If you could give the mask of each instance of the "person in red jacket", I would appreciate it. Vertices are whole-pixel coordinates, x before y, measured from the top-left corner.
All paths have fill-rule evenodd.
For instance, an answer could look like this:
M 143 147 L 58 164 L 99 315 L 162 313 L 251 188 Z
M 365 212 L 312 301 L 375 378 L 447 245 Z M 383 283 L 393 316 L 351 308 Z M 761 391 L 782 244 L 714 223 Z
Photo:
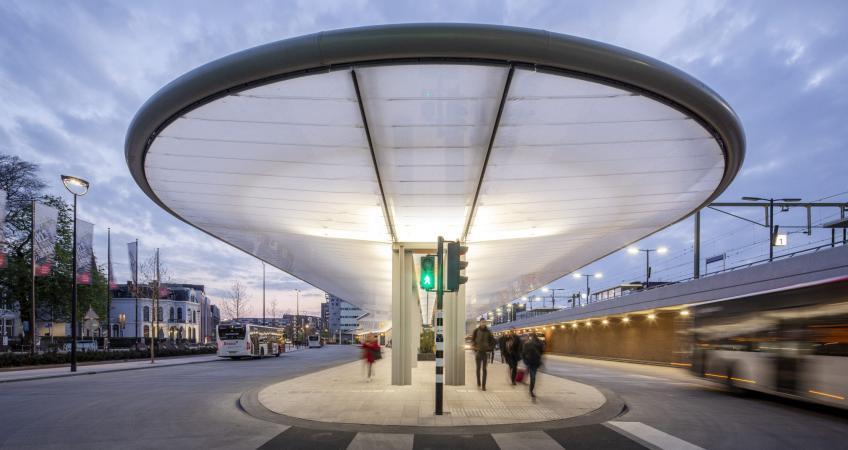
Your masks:
M 373 364 L 376 360 L 381 358 L 381 349 L 376 337 L 372 334 L 368 334 L 365 339 L 362 345 L 363 353 L 363 359 L 365 360 L 367 367 L 367 381 L 370 382 L 372 375 L 372 368 Z

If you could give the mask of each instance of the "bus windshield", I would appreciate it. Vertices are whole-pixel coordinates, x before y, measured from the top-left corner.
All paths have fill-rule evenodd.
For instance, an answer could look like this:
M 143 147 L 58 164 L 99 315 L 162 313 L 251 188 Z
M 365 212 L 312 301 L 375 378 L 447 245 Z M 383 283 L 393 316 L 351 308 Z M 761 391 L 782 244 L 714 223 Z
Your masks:
M 245 327 L 242 325 L 220 325 L 218 330 L 219 332 L 219 338 L 223 340 L 240 340 L 245 338 Z

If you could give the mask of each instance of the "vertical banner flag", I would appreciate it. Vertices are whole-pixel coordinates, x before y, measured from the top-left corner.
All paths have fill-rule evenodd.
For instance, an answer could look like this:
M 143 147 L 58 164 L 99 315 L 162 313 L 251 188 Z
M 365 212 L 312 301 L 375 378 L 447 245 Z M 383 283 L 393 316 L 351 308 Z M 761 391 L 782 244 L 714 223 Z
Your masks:
M 115 277 L 112 263 L 111 254 L 111 241 L 110 230 L 109 232 L 109 237 L 107 240 L 107 251 L 108 269 L 107 267 L 108 273 L 108 278 L 107 282 L 110 290 L 117 288 L 117 284 L 115 281 Z
M 138 282 L 137 277 L 138 251 L 138 242 L 134 241 L 127 244 L 128 248 L 129 268 L 133 283 L 136 287 Z
M 76 251 L 77 261 L 77 266 L 76 279 L 78 284 L 90 285 L 92 281 L 93 257 L 93 224 L 83 220 L 77 220 L 77 247 Z
M 5 191 L 0 190 L 0 269 L 6 268 L 7 264 L 7 258 L 5 244 L 5 230 L 6 200 L 7 196 Z
M 34 272 L 35 276 L 47 276 L 51 272 L 54 260 L 57 237 L 58 212 L 55 208 L 37 203 L 34 203 L 33 219 L 34 225 L 34 240 L 33 244 L 34 256 Z

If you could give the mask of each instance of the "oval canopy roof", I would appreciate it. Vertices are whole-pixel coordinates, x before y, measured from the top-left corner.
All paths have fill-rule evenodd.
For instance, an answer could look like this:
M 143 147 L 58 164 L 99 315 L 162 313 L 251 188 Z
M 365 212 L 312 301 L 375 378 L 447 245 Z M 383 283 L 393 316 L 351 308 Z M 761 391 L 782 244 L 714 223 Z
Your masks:
M 744 155 L 744 134 L 735 113 L 716 93 L 681 71 L 640 54 L 588 40 L 536 30 L 465 24 L 425 24 L 372 27 L 326 32 L 272 43 L 237 53 L 195 69 L 164 87 L 144 105 L 129 127 L 125 154 L 133 177 L 151 199 L 178 218 L 313 285 L 367 309 L 378 318 L 390 318 L 392 242 L 434 242 L 437 236 L 465 240 L 469 244 L 466 295 L 470 314 L 478 314 L 539 287 L 688 216 L 720 194 L 737 174 Z

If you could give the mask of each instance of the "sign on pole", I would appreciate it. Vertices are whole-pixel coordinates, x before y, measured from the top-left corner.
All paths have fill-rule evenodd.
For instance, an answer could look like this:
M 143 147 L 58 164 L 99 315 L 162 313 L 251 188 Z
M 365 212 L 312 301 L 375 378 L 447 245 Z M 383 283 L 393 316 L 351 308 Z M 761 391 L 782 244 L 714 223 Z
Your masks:
M 58 212 L 55 208 L 34 202 L 33 209 L 33 231 L 34 235 L 33 250 L 33 269 L 35 276 L 46 276 L 50 274 L 54 261 L 57 234 Z
M 77 268 L 76 275 L 77 284 L 91 285 L 92 281 L 93 243 L 93 224 L 83 220 L 78 220 L 77 225 L 78 234 L 77 243 L 77 250 L 76 254 L 77 258 L 76 264 Z

